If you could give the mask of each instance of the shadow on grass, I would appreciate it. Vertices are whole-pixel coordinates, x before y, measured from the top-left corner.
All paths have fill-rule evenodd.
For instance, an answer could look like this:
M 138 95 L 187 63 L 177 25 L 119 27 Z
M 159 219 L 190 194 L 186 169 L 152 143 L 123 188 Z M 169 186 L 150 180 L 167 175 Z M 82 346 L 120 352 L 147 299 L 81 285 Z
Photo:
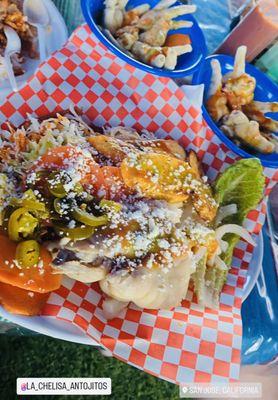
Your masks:
M 105 357 L 95 348 L 88 346 L 71 343 L 42 336 L 26 337 L 0 335 L 0 398 L 4 400 L 16 399 L 16 377 L 111 377 L 112 381 L 112 396 L 37 396 L 33 398 L 52 399 L 72 399 L 76 400 L 89 398 L 96 399 L 135 400 L 166 400 L 179 399 L 178 387 L 170 383 L 160 380 L 115 359 Z M 23 395 L 22 400 L 28 397 Z

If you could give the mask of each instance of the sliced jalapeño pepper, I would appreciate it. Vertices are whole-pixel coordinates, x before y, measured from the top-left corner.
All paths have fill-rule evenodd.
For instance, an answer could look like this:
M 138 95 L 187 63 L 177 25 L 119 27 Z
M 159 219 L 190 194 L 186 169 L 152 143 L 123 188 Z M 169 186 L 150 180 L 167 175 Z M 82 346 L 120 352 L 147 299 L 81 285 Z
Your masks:
M 78 194 L 82 194 L 84 191 L 83 187 L 79 182 L 75 184 L 74 189 L 73 191 Z
M 58 223 L 57 222 L 54 226 L 55 229 L 58 234 L 63 237 L 66 237 L 72 240 L 81 240 L 89 238 L 94 232 L 94 227 L 90 226 L 84 226 L 86 225 L 79 226 L 72 228 L 70 228 Z
M 16 250 L 16 259 L 19 265 L 23 268 L 28 268 L 33 267 L 33 266 L 38 264 L 40 256 L 40 248 L 38 243 L 34 240 L 29 240 L 21 242 L 17 245 Z
M 23 195 L 21 199 L 16 198 L 12 198 L 9 204 L 15 207 L 22 207 L 27 209 L 31 212 L 32 212 L 37 216 L 45 219 L 49 217 L 48 212 L 44 203 L 38 200 L 36 196 L 33 191 L 34 190 L 28 189 Z
M 106 209 L 104 208 L 110 209 L 116 212 L 120 212 L 122 208 L 122 205 L 120 203 L 110 200 L 102 199 L 100 202 L 100 207 Z
M 9 238 L 14 241 L 18 241 L 21 239 L 21 235 L 25 238 L 33 234 L 35 230 L 38 225 L 38 219 L 33 216 L 26 208 L 22 207 L 14 211 L 10 216 L 8 223 L 8 230 Z
M 67 182 L 63 182 L 64 180 L 60 174 L 56 172 L 52 172 L 47 180 L 48 188 L 51 194 L 56 197 L 58 198 L 62 198 L 66 196 L 67 192 L 65 189 L 64 184 Z
M 95 216 L 92 214 L 80 208 L 75 208 L 72 213 L 72 216 L 78 221 L 86 225 L 93 227 L 101 226 L 107 224 L 109 218 L 105 215 L 99 216 Z
M 64 215 L 69 213 L 67 212 L 71 209 L 70 208 L 69 204 L 65 201 L 66 199 L 55 198 L 53 204 L 54 210 L 60 215 Z
M 93 201 L 94 199 L 94 197 L 88 193 L 84 191 L 83 187 L 82 189 L 82 193 L 80 193 L 80 196 L 76 197 L 80 200 L 86 203 L 89 203 Z
M 48 184 L 48 188 L 51 194 L 56 197 L 59 198 L 64 198 L 70 190 L 66 190 L 66 189 L 65 185 L 69 184 L 71 182 L 71 178 L 64 172 L 52 172 L 47 180 Z M 83 186 L 79 183 L 75 183 L 73 187 L 72 191 L 80 195 L 83 191 Z

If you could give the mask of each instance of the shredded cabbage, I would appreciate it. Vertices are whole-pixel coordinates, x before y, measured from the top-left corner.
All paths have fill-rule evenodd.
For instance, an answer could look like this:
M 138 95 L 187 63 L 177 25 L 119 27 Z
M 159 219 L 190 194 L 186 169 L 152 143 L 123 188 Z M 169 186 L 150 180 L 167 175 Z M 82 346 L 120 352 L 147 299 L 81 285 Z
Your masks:
M 37 132 L 41 134 L 41 138 L 38 142 L 34 141 L 29 141 L 28 144 L 27 151 L 23 154 L 26 161 L 35 161 L 40 156 L 50 149 L 58 146 L 67 145 L 71 145 L 86 146 L 87 144 L 86 136 L 84 131 L 88 126 L 79 120 L 71 119 L 65 117 L 59 116 L 59 118 L 50 118 L 40 123 L 36 118 L 29 116 L 31 124 L 26 130 L 26 134 Z
M 232 233 L 238 235 L 244 239 L 249 243 L 254 246 L 256 246 L 256 244 L 251 236 L 246 229 L 238 225 L 234 224 L 226 224 L 216 229 L 215 233 L 216 235 L 216 239 L 220 242 L 223 236 L 228 233 Z
M 237 213 L 238 209 L 236 204 L 228 204 L 230 205 L 223 206 L 219 208 L 215 221 L 215 226 L 218 226 L 223 220 L 224 219 L 229 216 Z

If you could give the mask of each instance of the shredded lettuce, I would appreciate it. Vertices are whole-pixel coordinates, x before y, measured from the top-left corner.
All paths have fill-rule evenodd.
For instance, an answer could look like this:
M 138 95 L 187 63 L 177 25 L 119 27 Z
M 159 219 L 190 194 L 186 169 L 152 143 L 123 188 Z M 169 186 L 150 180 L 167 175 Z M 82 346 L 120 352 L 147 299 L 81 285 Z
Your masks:
M 207 254 L 205 254 L 198 262 L 196 266 L 196 271 L 192 274 L 192 278 L 194 285 L 194 290 L 197 297 L 198 304 L 202 305 L 206 305 L 208 307 L 217 308 L 219 303 L 219 295 L 221 291 L 226 280 L 228 268 L 223 269 L 219 266 L 215 264 L 212 266 L 207 265 Z
M 13 181 L 4 173 L 0 173 L 0 227 L 2 226 L 3 222 L 3 220 L 4 210 L 8 203 L 10 196 L 14 194 L 15 192 L 15 187 Z
M 192 277 L 194 285 L 194 290 L 197 296 L 198 303 L 200 304 L 204 304 L 205 279 L 206 267 L 207 257 L 207 253 L 197 262 L 195 271 L 192 275 Z
M 6 174 L 0 173 L 0 225 L 1 227 L 3 220 L 2 222 L 3 217 L 4 201 L 7 194 L 7 186 L 8 182 Z
M 57 145 L 54 139 L 54 137 L 49 134 L 44 136 L 40 139 L 38 143 L 34 142 L 30 142 L 28 147 L 28 151 L 24 154 L 26 160 L 30 161 L 34 161 L 36 160 L 42 155 L 52 148 L 56 147 Z
M 211 266 L 207 266 L 205 275 L 204 298 L 204 304 L 209 307 L 217 308 L 219 304 L 219 296 L 226 281 L 228 269 L 223 269 L 216 265 Z
M 263 195 L 265 183 L 265 179 L 262 166 L 259 160 L 254 158 L 240 160 L 226 169 L 218 178 L 214 185 L 215 200 L 222 206 L 225 206 L 231 204 L 236 204 L 237 208 L 237 212 L 234 214 L 226 217 L 222 222 L 222 224 L 226 224 L 230 223 L 242 225 L 245 218 L 250 210 L 255 209 Z M 232 234 L 226 234 L 224 239 L 229 245 L 226 251 L 222 253 L 221 257 L 227 266 L 231 265 L 233 250 L 239 239 L 238 235 Z
M 29 162 L 32 162 L 36 160 L 42 155 L 52 148 L 63 145 L 82 145 L 86 144 L 86 136 L 84 132 L 84 127 L 77 121 L 73 119 L 71 120 L 65 117 L 60 117 L 59 121 L 59 125 L 57 128 L 58 120 L 51 118 L 40 123 L 34 118 L 30 118 L 31 124 L 28 129 L 28 132 L 42 132 L 40 140 L 38 142 L 34 141 L 29 141 L 27 150 L 24 154 L 24 159 Z
M 230 205 L 234 205 L 235 213 L 231 213 L 218 223 L 216 218 L 216 229 L 218 224 L 229 224 L 236 224 L 242 226 L 244 220 L 249 211 L 255 208 L 261 199 L 263 195 L 265 180 L 263 173 L 263 169 L 258 159 L 244 159 L 237 162 L 228 168 L 219 176 L 214 185 L 214 192 L 215 198 L 220 207 L 225 207 Z M 239 239 L 239 235 L 228 233 L 222 239 L 229 244 L 226 250 L 220 256 L 228 268 L 222 268 L 220 259 L 216 260 L 212 265 L 207 265 L 205 258 L 200 260 L 197 265 L 196 270 L 193 276 L 194 287 L 199 303 L 214 308 L 218 306 L 219 302 L 219 296 L 226 281 L 228 271 L 232 261 L 233 251 Z

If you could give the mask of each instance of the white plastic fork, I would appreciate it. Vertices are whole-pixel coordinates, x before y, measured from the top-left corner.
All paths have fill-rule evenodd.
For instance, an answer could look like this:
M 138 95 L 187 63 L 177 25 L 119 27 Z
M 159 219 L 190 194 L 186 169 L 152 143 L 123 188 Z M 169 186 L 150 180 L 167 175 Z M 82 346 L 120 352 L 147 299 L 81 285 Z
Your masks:
M 50 22 L 50 18 L 47 9 L 44 4 L 43 0 L 24 0 L 23 5 L 23 12 L 27 19 L 29 24 L 37 28 L 38 36 L 39 49 L 40 57 L 40 61 L 44 61 L 47 57 L 46 46 L 46 29 Z
M 12 63 L 11 58 L 12 55 L 21 51 L 21 42 L 19 36 L 16 31 L 12 28 L 6 25 L 4 27 L 4 33 L 7 39 L 7 43 L 4 54 L 3 62 L 8 75 L 9 80 L 12 88 L 14 92 L 18 91 L 18 88 L 14 72 Z

